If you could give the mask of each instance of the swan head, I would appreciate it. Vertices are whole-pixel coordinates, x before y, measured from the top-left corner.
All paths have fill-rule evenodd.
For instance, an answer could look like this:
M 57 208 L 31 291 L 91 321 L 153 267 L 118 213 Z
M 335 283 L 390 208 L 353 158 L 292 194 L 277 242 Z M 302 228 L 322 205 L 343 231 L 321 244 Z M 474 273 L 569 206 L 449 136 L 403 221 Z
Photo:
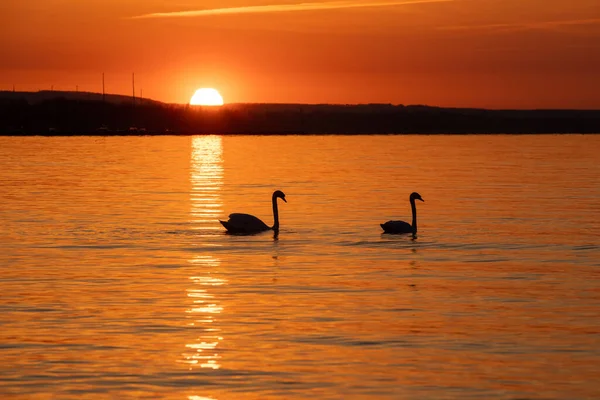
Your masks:
M 285 199 L 285 195 L 282 191 L 278 190 L 273 193 L 273 198 L 280 198 L 285 202 L 287 203 L 287 200 Z
M 423 202 L 425 202 L 424 201 L 419 193 L 415 192 L 412 192 L 410 196 L 410 201 L 419 200 Z

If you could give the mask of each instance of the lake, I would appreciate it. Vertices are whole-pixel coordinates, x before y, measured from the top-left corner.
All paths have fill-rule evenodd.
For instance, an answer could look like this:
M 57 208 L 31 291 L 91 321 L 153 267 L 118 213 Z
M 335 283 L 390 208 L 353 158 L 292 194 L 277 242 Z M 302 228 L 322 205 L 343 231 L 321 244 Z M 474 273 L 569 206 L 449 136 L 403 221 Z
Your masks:
M 155 398 L 196 400 L 253 399 L 569 399 L 600 398 L 600 136 L 587 135 L 341 136 L 0 137 L 0 393 L 3 399 Z M 279 200 L 280 232 L 245 236 L 228 235 L 218 221 L 233 212 L 252 213 L 272 225 L 271 195 L 277 188 L 286 193 L 287 204 Z M 379 224 L 394 218 L 410 222 L 409 194 L 418 191 L 418 236 L 383 234 Z

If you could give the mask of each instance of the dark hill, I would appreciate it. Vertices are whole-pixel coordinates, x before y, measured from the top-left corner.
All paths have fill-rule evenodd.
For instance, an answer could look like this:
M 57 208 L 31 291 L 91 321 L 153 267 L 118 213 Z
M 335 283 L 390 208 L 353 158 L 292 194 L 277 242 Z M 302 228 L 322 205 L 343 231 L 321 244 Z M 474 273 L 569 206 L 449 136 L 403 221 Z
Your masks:
M 105 101 L 114 104 L 125 104 L 133 102 L 132 96 L 109 94 L 104 95 L 100 93 L 73 91 L 51 91 L 45 90 L 36 92 L 22 92 L 0 91 L 0 104 L 9 101 L 16 101 L 23 100 L 30 104 L 35 104 L 51 100 L 64 99 L 78 101 Z M 155 100 L 135 98 L 136 103 L 145 104 L 155 103 L 160 104 Z
M 297 104 L 231 104 L 216 108 L 161 103 L 147 99 L 133 99 L 129 96 L 107 95 L 103 98 L 101 93 L 44 91 L 38 92 L 5 92 L 0 92 L 0 135 L 9 135 L 172 134 L 201 134 L 206 133 L 229 134 L 405 134 L 420 133 L 424 134 L 547 133 L 600 133 L 600 110 L 494 110 L 459 108 L 445 108 L 416 105 L 409 106 L 385 104 L 340 105 L 319 104 L 315 105 Z

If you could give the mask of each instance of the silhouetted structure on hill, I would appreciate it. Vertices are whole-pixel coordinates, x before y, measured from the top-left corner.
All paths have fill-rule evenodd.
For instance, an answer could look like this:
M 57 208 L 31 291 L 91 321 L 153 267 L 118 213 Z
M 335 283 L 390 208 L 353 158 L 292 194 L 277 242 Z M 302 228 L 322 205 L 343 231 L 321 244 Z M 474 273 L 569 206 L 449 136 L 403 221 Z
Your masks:
M 217 108 L 167 104 L 140 98 L 133 107 L 130 96 L 106 95 L 106 101 L 102 101 L 102 94 L 79 92 L 57 92 L 17 93 L 5 91 L 0 93 L 0 134 L 13 135 L 170 134 L 202 134 L 206 133 L 229 134 L 400 134 L 405 133 L 444 134 L 492 133 L 600 133 L 600 110 L 495 110 L 448 108 L 378 104 L 352 105 L 252 104 L 232 104 Z

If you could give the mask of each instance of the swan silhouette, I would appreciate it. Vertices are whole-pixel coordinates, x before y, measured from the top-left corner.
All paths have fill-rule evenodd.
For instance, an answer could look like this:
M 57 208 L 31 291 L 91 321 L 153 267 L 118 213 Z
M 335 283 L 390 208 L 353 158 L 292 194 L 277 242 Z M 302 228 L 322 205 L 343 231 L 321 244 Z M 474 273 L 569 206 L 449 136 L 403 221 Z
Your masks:
M 233 213 L 229 215 L 229 220 L 227 221 L 218 220 L 226 229 L 228 233 L 241 234 L 245 234 L 256 233 L 271 230 L 278 232 L 279 228 L 279 219 L 277 202 L 277 198 L 281 198 L 286 203 L 285 195 L 282 191 L 278 190 L 272 194 L 272 203 L 274 220 L 274 224 L 271 228 L 261 220 L 253 215 L 241 213 Z
M 392 220 L 388 221 L 383 224 L 380 224 L 384 231 L 384 233 L 394 234 L 411 233 L 415 235 L 417 231 L 417 215 L 415 203 L 415 200 L 419 200 L 424 202 L 419 193 L 413 191 L 409 198 L 411 206 L 412 212 L 412 225 L 404 221 L 396 221 Z

